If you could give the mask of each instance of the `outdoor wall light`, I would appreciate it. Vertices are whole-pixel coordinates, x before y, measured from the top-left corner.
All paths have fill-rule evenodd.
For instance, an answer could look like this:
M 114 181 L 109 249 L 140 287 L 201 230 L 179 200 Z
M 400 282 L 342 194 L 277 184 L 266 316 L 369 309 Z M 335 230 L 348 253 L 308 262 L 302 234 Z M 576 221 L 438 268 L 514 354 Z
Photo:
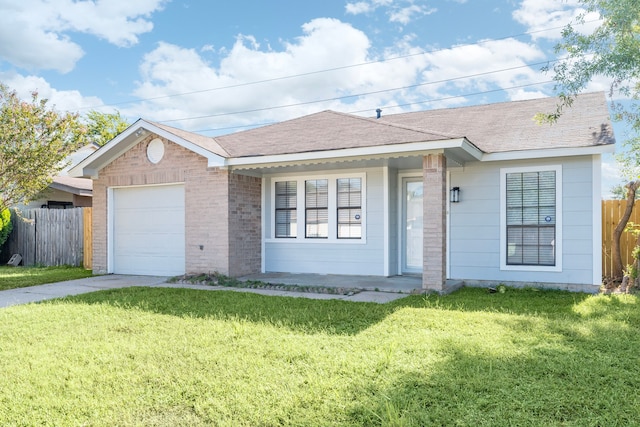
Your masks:
M 452 187 L 450 191 L 450 202 L 454 203 L 458 203 L 460 200 L 460 188 L 458 187 Z
M 136 137 L 140 137 L 145 134 L 145 130 L 141 128 L 135 131 L 135 135 Z

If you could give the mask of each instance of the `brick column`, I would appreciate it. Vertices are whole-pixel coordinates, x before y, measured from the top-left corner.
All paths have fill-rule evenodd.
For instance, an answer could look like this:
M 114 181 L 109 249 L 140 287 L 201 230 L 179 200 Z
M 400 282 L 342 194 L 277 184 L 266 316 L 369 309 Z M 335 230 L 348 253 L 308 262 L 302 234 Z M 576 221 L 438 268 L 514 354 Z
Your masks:
M 430 154 L 423 157 L 423 263 L 422 288 L 440 292 L 444 291 L 446 276 L 446 160 L 443 154 Z
M 230 173 L 229 178 L 229 212 L 228 216 L 229 226 L 228 236 L 229 244 L 229 275 L 235 277 L 261 272 L 261 262 L 262 226 L 261 211 L 262 195 L 261 190 L 262 182 L 260 178 Z

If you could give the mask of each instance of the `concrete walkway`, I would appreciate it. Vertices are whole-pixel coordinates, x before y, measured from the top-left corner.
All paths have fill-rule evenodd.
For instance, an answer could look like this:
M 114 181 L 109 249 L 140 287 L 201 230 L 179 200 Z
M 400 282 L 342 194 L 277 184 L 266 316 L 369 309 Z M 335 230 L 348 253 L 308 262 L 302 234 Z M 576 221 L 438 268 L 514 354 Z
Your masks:
M 185 288 L 211 291 L 220 290 L 243 292 L 250 292 L 264 295 L 277 296 L 300 297 L 314 299 L 338 299 L 347 301 L 384 303 L 406 297 L 407 293 L 376 291 L 367 290 L 351 295 L 323 294 L 319 293 L 241 288 L 201 285 L 166 283 L 167 277 L 146 276 L 110 275 L 104 275 L 87 278 L 23 288 L 0 291 L 0 308 L 52 299 L 104 290 L 137 286 Z

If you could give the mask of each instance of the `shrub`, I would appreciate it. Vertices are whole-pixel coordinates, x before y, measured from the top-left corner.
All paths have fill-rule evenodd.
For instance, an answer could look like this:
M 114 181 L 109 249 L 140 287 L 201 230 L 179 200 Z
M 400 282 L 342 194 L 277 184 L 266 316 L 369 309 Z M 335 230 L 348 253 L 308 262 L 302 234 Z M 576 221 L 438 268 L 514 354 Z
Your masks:
M 11 217 L 11 213 L 9 209 L 5 209 L 0 212 L 0 247 L 5 243 L 12 229 Z

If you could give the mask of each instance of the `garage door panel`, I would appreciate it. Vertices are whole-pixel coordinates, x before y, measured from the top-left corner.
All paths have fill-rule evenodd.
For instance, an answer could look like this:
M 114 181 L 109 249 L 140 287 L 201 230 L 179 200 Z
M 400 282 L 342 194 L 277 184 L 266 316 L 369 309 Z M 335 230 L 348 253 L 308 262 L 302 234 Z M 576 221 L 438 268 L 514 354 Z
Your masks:
M 113 190 L 113 269 L 115 273 L 124 274 L 165 275 L 174 275 L 185 274 L 185 242 L 184 185 L 159 186 L 119 188 Z
M 150 212 L 137 211 L 132 213 L 127 213 L 119 211 L 114 212 L 116 219 L 115 223 L 119 230 L 124 232 L 142 234 L 154 233 L 161 229 L 166 233 L 171 233 L 177 224 L 184 224 L 184 217 L 183 212 L 178 212 L 166 210 L 162 211 L 153 210 L 153 217 L 150 217 Z M 183 234 L 181 231 L 177 234 Z
M 157 207 L 170 207 L 175 206 L 173 201 L 180 197 L 184 198 L 184 189 L 183 185 L 164 185 L 160 186 L 133 187 L 123 188 L 118 188 L 114 190 L 119 193 L 117 197 L 124 203 L 120 207 L 127 209 L 136 209 L 140 206 Z
M 159 276 L 183 274 L 183 272 L 173 272 L 169 269 L 175 260 L 170 257 L 158 257 L 157 255 L 147 256 L 137 254 L 136 257 L 124 257 L 119 263 L 117 274 L 125 274 L 146 275 Z M 158 264 L 164 265 L 163 269 L 158 269 Z
M 158 254 L 158 256 L 168 255 L 173 256 L 179 256 L 184 252 L 185 246 L 178 241 L 183 237 L 179 235 L 144 236 L 143 236 L 133 234 L 120 239 L 115 246 L 115 250 L 120 254 L 126 254 L 129 256 L 136 253 L 145 254 Z M 144 240 L 144 242 L 139 241 Z

